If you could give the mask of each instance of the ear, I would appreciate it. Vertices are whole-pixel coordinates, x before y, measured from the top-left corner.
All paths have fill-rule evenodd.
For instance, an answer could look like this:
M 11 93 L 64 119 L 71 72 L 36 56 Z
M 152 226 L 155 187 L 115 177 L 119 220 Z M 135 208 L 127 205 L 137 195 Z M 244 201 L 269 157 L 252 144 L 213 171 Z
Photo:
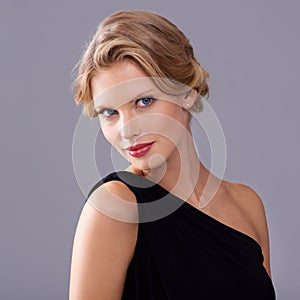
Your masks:
M 193 106 L 193 105 L 196 100 L 197 96 L 197 91 L 194 89 L 190 89 L 185 95 L 183 101 L 183 108 L 188 109 Z

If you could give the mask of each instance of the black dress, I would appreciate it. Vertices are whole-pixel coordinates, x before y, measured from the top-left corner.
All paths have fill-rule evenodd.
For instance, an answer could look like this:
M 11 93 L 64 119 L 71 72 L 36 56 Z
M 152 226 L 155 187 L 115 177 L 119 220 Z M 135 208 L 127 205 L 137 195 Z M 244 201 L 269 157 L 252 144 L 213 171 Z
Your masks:
M 123 293 L 122 300 L 183 300 L 188 299 L 217 300 L 275 300 L 274 286 L 263 265 L 263 256 L 261 247 L 253 238 L 237 230 L 222 223 L 179 198 L 171 194 L 171 200 L 181 204 L 178 208 L 166 216 L 155 221 L 139 223 L 137 241 L 134 254 L 128 268 Z M 170 193 L 161 186 L 133 173 L 125 171 L 111 173 L 94 185 L 87 197 L 103 183 L 113 180 L 123 181 L 135 195 L 138 203 L 147 203 L 157 200 Z M 153 184 L 144 189 L 140 183 L 146 182 Z M 139 209 L 139 214 L 148 213 Z

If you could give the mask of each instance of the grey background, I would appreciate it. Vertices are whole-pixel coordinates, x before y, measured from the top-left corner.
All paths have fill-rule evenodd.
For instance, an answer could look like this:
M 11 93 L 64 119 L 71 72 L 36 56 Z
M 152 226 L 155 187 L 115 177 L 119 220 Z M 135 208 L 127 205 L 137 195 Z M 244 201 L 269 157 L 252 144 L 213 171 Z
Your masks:
M 74 104 L 71 91 L 71 71 L 82 52 L 84 46 L 102 19 L 115 11 L 123 9 L 147 9 L 166 16 L 181 28 L 191 40 L 198 58 L 210 73 L 211 96 L 209 102 L 213 107 L 222 125 L 227 143 L 228 156 L 225 179 L 250 185 L 262 198 L 266 211 L 270 236 L 272 276 L 278 299 L 299 299 L 299 264 L 300 240 L 298 232 L 299 222 L 299 139 L 299 63 L 300 43 L 299 38 L 300 18 L 298 1 L 165 1 L 158 3 L 149 3 L 145 1 L 1 1 L 0 8 L 1 58 L 1 116 L 0 120 L 1 142 L 1 164 L 0 257 L 0 300 L 59 300 L 68 298 L 69 272 L 73 237 L 80 212 L 84 203 L 84 195 L 80 190 L 73 171 L 72 160 L 72 136 L 82 110 Z M 96 145 L 96 158 L 100 176 L 108 173 L 113 167 L 110 163 L 110 149 L 99 133 Z M 202 160 L 209 165 L 209 149 L 200 131 L 196 138 Z

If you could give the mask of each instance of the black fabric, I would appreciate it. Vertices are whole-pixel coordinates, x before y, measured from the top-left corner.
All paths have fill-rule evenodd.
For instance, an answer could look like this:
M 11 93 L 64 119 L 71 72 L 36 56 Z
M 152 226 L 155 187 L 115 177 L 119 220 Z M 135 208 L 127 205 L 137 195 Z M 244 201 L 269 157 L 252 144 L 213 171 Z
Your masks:
M 275 299 L 275 291 L 272 282 L 263 265 L 263 258 L 261 246 L 251 237 L 237 230 L 222 223 L 206 214 L 184 201 L 171 194 L 174 201 L 181 201 L 182 205 L 172 213 L 158 220 L 139 224 L 137 241 L 134 255 L 127 271 L 122 300 L 183 300 L 187 299 L 220 300 L 242 300 L 259 299 L 271 300 Z M 148 203 L 161 198 L 169 192 L 159 185 L 155 184 L 146 188 L 139 187 L 146 182 L 151 182 L 138 175 L 124 171 L 119 171 L 107 175 L 92 188 L 87 198 L 91 195 L 94 190 L 104 183 L 113 180 L 118 180 L 124 182 L 136 196 L 138 203 Z

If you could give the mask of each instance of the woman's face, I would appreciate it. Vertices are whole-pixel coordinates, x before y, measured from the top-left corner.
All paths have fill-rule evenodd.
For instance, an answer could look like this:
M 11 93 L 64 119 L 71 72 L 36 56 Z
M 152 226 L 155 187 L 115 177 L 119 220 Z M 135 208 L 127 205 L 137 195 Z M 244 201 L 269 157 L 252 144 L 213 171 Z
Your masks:
M 182 106 L 184 103 L 193 101 L 192 96 L 185 97 L 186 93 L 179 96 L 167 96 L 160 91 L 146 75 L 142 70 L 128 60 L 124 60 L 115 64 L 112 68 L 98 73 L 92 78 L 91 85 L 94 102 L 94 108 L 99 114 L 102 131 L 105 137 L 130 163 L 133 168 L 139 170 L 148 172 L 163 165 L 165 163 L 177 163 L 173 161 L 178 159 L 178 149 L 182 148 L 184 142 L 190 131 L 187 111 Z

